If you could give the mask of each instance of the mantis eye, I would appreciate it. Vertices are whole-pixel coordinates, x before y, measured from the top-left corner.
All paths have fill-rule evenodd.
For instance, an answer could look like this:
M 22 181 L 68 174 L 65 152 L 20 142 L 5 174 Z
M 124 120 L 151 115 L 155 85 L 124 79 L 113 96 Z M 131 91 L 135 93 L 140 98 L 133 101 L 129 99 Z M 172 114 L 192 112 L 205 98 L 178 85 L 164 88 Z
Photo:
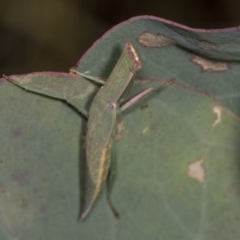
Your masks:
M 116 109 L 116 104 L 114 103 L 108 103 L 108 107 L 111 109 Z

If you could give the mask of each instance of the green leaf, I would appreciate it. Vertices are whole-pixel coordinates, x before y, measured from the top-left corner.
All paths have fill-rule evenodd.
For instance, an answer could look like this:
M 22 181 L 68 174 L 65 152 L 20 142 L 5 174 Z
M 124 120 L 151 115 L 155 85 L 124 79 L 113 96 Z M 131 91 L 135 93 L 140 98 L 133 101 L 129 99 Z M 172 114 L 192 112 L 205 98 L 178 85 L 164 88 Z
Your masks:
M 162 239 L 173 240 L 178 239 L 193 240 L 237 239 L 240 235 L 239 225 L 240 219 L 239 188 L 240 180 L 239 161 L 240 157 L 239 142 L 240 133 L 239 120 L 240 113 L 239 98 L 240 87 L 239 82 L 240 37 L 238 29 L 217 30 L 211 31 L 190 29 L 167 21 L 145 16 L 132 19 L 119 25 L 108 32 L 83 56 L 75 67 L 77 71 L 104 78 L 108 77 L 116 62 L 126 41 L 131 41 L 139 54 L 143 68 L 138 74 L 136 83 L 133 89 L 133 95 L 150 86 L 157 86 L 174 77 L 175 83 L 162 91 L 144 99 L 121 115 L 118 125 L 119 132 L 116 136 L 115 153 L 117 164 L 117 177 L 113 186 L 112 199 L 120 214 L 120 220 L 114 219 L 103 193 L 90 215 L 83 223 L 77 221 L 80 207 L 80 182 L 83 173 L 81 168 L 84 157 L 84 137 L 86 130 L 86 121 L 77 111 L 64 102 L 25 91 L 2 79 L 0 81 L 0 114 L 1 118 L 0 159 L 0 239 L 57 239 L 62 240 L 89 239 Z M 71 74 L 47 73 L 34 73 L 47 81 L 61 78 L 61 84 L 73 78 Z M 91 83 L 81 78 L 80 86 L 84 80 L 87 88 L 91 85 L 93 90 L 77 102 L 87 109 L 96 90 Z M 75 86 L 72 91 L 85 92 Z

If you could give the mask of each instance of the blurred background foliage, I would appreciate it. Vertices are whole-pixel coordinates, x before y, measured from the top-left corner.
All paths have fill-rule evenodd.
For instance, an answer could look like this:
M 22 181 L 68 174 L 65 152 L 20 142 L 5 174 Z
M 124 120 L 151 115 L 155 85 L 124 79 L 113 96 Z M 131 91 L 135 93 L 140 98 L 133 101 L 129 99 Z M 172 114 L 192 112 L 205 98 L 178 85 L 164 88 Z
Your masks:
M 114 1 L 110 0 L 6 0 L 0 0 L 0 74 L 19 74 L 37 71 L 62 71 L 67 72 L 70 67 L 74 66 L 77 61 L 88 48 L 105 32 L 110 28 L 115 25 L 134 16 L 141 15 L 153 15 L 173 21 L 195 28 L 225 28 L 240 25 L 240 1 L 234 0 L 166 0 L 150 0 L 146 1 L 132 0 Z

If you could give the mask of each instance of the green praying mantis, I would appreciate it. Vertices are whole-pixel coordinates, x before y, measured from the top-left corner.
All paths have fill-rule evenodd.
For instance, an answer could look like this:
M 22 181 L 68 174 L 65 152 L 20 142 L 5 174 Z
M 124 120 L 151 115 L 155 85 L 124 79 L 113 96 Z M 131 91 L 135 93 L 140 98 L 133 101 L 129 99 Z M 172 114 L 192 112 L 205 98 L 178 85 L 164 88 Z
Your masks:
M 72 99 L 64 98 L 88 119 L 87 125 L 86 146 L 86 160 L 85 184 L 81 217 L 82 220 L 86 218 L 91 210 L 110 173 L 112 156 L 111 152 L 113 144 L 113 139 L 112 139 L 117 120 L 117 115 L 131 106 L 150 93 L 158 89 L 149 88 L 134 97 L 126 102 L 126 98 L 133 84 L 133 75 L 140 70 L 142 66 L 140 60 L 136 51 L 131 43 L 127 42 L 124 47 L 124 49 L 118 61 L 106 82 L 100 80 L 78 72 L 74 70 L 71 70 L 72 73 L 78 74 L 92 81 L 103 85 L 94 97 L 88 112 L 80 106 L 76 105 Z M 39 93 L 50 96 L 55 97 L 55 95 L 28 86 L 28 82 L 22 83 L 15 80 L 9 77 L 3 76 L 8 80 L 26 90 Z M 108 189 L 107 190 L 107 196 L 108 202 L 115 216 L 119 216 L 110 200 Z M 162 89 L 171 84 L 174 80 L 170 80 L 161 87 Z

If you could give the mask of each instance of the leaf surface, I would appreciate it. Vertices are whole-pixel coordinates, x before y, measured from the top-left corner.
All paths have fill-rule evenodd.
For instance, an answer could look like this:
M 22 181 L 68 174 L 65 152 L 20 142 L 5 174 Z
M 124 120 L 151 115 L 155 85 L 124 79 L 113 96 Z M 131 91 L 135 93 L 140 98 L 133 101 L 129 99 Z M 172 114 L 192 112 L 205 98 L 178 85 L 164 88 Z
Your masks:
M 123 113 L 118 120 L 115 149 L 117 175 L 111 197 L 120 214 L 120 220 L 114 219 L 103 193 L 90 215 L 83 223 L 77 221 L 80 207 L 80 182 L 83 173 L 81 163 L 84 158 L 84 137 L 86 130 L 86 121 L 76 110 L 63 101 L 28 92 L 0 78 L 0 115 L 1 119 L 0 158 L 0 239 L 54 239 L 65 240 L 86 239 L 91 240 L 112 239 L 165 239 L 170 240 L 181 239 L 190 240 L 237 239 L 240 235 L 239 225 L 240 219 L 240 167 L 239 163 L 240 155 L 239 144 L 240 132 L 239 121 L 240 113 L 239 98 L 240 86 L 239 82 L 240 32 L 239 28 L 208 31 L 191 29 L 157 18 L 144 16 L 131 19 L 113 28 L 97 41 L 79 61 L 75 67 L 78 71 L 106 79 L 116 63 L 126 41 L 131 41 L 139 54 L 143 67 L 139 73 L 131 95 L 149 87 L 158 87 L 174 77 L 175 82 L 160 93 L 154 93 Z M 35 73 L 29 76 L 39 76 L 47 82 L 54 79 L 61 84 L 55 84 L 63 89 L 65 80 L 81 79 L 80 85 L 90 89 L 87 95 L 77 100 L 84 108 L 88 108 L 97 88 L 90 82 L 70 74 L 50 73 Z M 71 91 L 86 93 L 75 84 Z M 26 75 L 14 77 L 26 79 Z M 54 87 L 56 93 L 62 92 Z

